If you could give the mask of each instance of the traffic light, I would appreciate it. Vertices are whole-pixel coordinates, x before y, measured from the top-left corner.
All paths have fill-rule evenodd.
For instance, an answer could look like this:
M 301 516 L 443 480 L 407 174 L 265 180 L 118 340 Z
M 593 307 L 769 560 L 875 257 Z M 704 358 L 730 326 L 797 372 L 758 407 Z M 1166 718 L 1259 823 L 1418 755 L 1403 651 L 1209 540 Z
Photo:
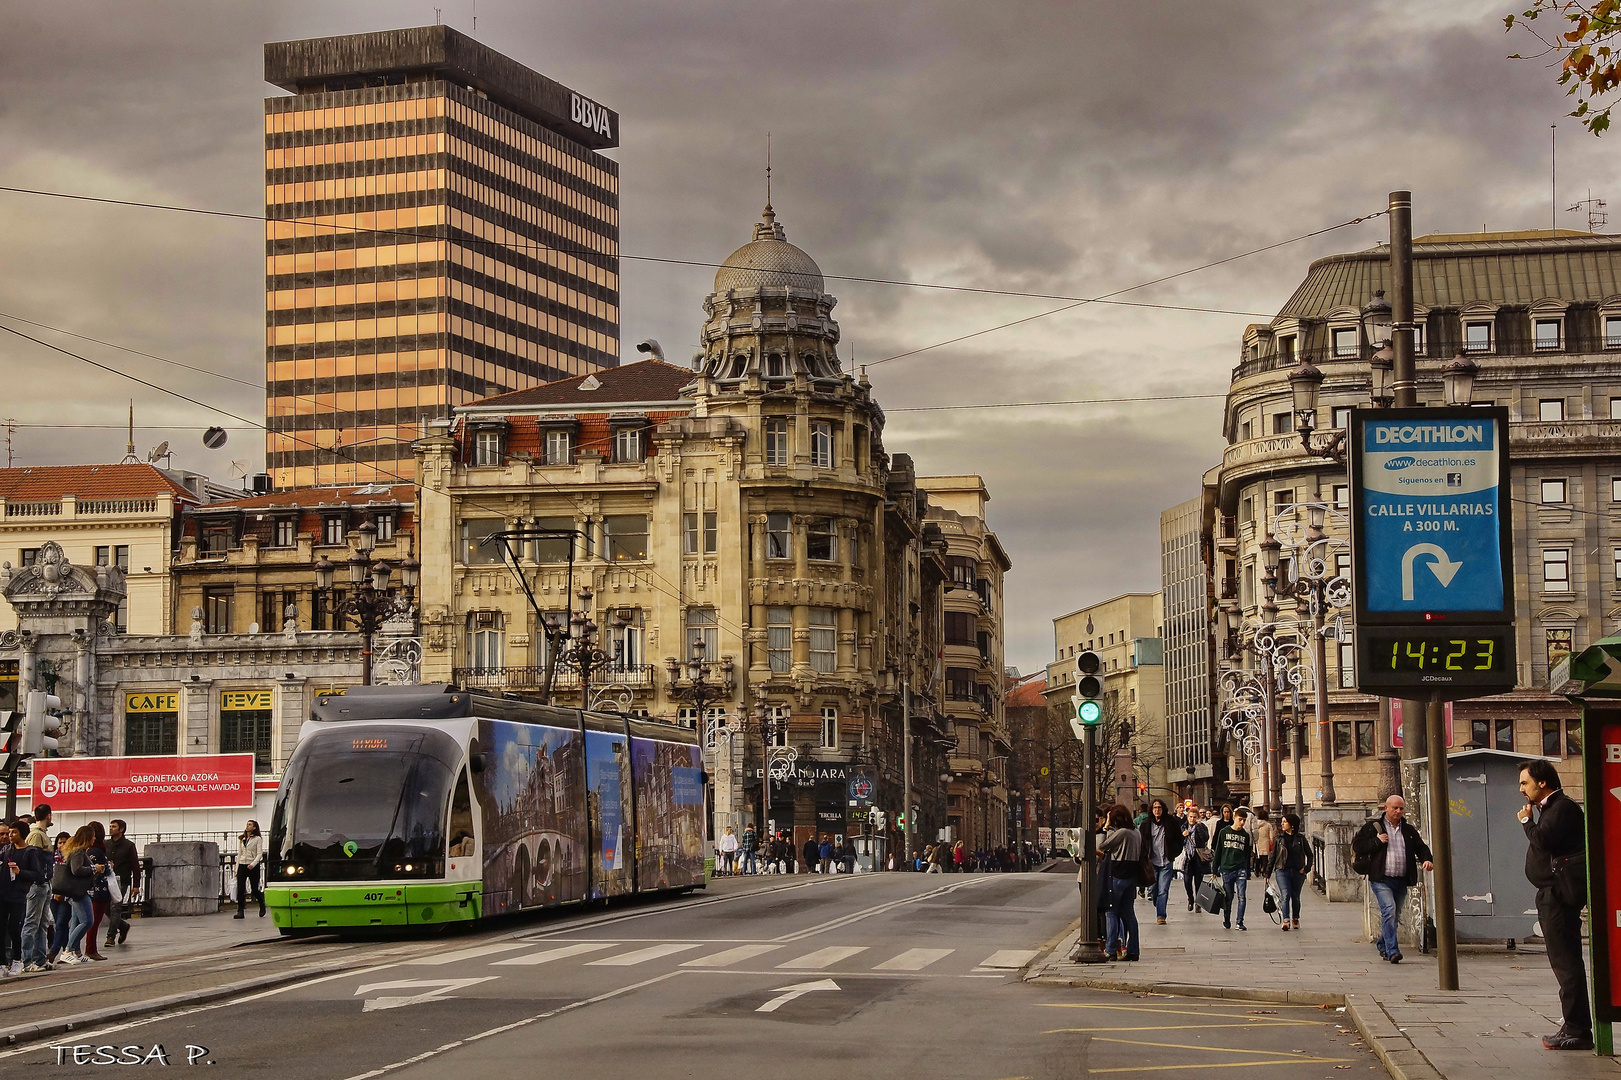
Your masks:
M 881 809 L 875 808 L 871 811 L 870 818 L 872 826 L 875 831 L 880 831 L 884 829 L 885 825 L 885 812 Z
M 0 712 L 0 776 L 9 774 L 15 770 L 20 760 L 21 750 L 21 731 L 22 713 L 6 710 Z
M 1083 650 L 1075 656 L 1076 681 L 1072 700 L 1076 709 L 1076 717 L 1072 724 L 1077 738 L 1081 738 L 1085 728 L 1100 725 L 1103 719 L 1102 696 L 1103 692 L 1102 659 L 1094 650 Z
M 58 713 L 63 709 L 60 697 L 37 691 L 29 692 L 26 705 L 27 710 L 22 723 L 21 753 L 25 756 L 39 756 L 57 750 L 57 736 L 64 732 L 64 723 Z

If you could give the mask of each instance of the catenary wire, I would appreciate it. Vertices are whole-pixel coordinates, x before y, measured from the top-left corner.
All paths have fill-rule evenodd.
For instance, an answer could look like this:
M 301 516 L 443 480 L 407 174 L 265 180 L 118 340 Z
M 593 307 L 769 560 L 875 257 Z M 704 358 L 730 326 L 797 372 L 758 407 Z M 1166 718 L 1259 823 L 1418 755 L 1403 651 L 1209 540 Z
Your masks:
M 238 421 L 249 427 L 271 433 L 267 425 L 150 382 L 116 368 L 0 323 L 0 330 L 54 351 L 89 364 L 99 369 Z M 683 590 L 653 567 L 642 568 L 648 575 L 649 585 L 684 604 L 686 600 Z M 373 461 L 369 466 L 386 478 L 419 490 L 423 487 L 420 481 L 384 469 Z M 336 455 L 343 455 L 346 448 L 325 448 L 292 432 L 281 432 L 295 442 L 318 451 L 325 450 Z M 553 488 L 577 510 L 586 514 L 584 506 L 573 496 L 547 477 L 541 476 L 543 483 Z M 463 503 L 505 519 L 505 510 L 478 502 L 463 496 Z M 727 621 L 717 610 L 717 622 L 728 625 L 742 636 L 745 632 L 741 624 Z M 367 466 L 351 454 L 346 454 L 352 464 Z M 661 588 L 653 581 L 654 577 L 670 588 Z
M 1080 299 L 1075 302 L 922 347 L 891 355 L 869 363 L 868 367 L 915 355 L 1084 306 L 1157 284 L 1172 280 L 1257 254 L 1265 252 L 1379 217 L 1390 212 L 1386 210 L 1363 215 L 1340 223 L 1207 263 L 1094 297 Z
M 450 237 L 416 230 L 368 228 L 321 221 L 315 217 L 283 218 L 178 205 L 110 198 L 5 185 L 0 185 L 0 192 L 29 195 L 265 223 L 293 224 L 317 230 L 402 237 L 414 242 L 428 240 L 451 241 L 461 246 L 549 252 L 581 258 L 592 257 L 711 269 L 749 267 L 723 262 L 606 252 L 584 247 L 561 247 L 533 241 L 505 242 L 469 236 Z M 855 275 L 821 273 L 824 279 L 864 284 L 874 284 L 971 294 L 1070 301 L 1093 304 L 1271 319 L 1274 314 L 1191 305 L 1175 305 L 1113 300 L 1105 297 L 1084 298 L 1060 294 L 988 288 Z

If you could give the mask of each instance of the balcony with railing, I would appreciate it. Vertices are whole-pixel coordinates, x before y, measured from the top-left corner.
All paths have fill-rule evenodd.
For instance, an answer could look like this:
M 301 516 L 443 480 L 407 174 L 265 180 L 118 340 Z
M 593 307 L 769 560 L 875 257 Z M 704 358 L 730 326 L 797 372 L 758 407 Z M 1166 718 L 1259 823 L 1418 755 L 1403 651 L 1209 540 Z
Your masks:
M 0 499 L 4 518 L 9 520 L 43 518 L 127 518 L 168 514 L 167 500 L 161 500 L 155 496 L 141 496 L 82 499 L 68 495 L 52 499 Z
M 503 667 L 459 667 L 453 669 L 452 677 L 456 684 L 467 689 L 530 691 L 543 689 L 546 683 L 546 665 Z M 591 685 L 597 688 L 614 685 L 637 689 L 650 689 L 653 685 L 654 665 L 622 665 L 595 669 L 591 673 Z M 582 682 L 579 669 L 574 664 L 559 662 L 553 672 L 551 686 L 556 691 L 578 690 Z

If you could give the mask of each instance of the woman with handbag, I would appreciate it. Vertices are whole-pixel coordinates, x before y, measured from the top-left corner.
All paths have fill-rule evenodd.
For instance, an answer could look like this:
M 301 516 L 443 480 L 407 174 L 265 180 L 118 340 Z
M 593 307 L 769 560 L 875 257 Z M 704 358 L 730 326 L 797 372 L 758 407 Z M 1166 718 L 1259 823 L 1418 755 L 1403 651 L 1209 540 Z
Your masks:
M 1107 892 L 1109 906 L 1105 955 L 1122 961 L 1137 961 L 1139 957 L 1139 929 L 1134 907 L 1142 876 L 1142 838 L 1130 812 L 1125 806 L 1116 804 L 1109 813 L 1108 831 L 1099 844 L 1099 850 L 1109 857 Z
M 93 921 L 91 894 L 96 880 L 95 865 L 89 853 L 94 839 L 93 831 L 87 824 L 60 845 L 61 861 L 55 864 L 51 880 L 51 900 L 56 919 L 55 939 L 52 962 L 71 965 L 86 961 L 78 950 Z
M 1291 813 L 1283 814 L 1271 858 L 1271 869 L 1279 892 L 1278 905 L 1282 931 L 1299 930 L 1300 899 L 1306 876 L 1312 868 L 1314 856 L 1308 838 L 1301 834 L 1299 817 Z
M 1188 809 L 1184 831 L 1184 863 L 1182 871 L 1188 902 L 1189 911 L 1200 911 L 1195 899 L 1209 869 L 1211 854 L 1209 825 L 1204 821 L 1205 814 L 1202 808 L 1195 806 Z

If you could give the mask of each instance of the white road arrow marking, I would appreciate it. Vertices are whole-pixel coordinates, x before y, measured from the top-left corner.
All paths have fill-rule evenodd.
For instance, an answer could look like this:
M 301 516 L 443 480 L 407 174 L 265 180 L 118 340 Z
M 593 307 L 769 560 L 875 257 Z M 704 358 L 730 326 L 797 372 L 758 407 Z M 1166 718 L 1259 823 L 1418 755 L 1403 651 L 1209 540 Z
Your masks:
M 836 991 L 841 988 L 833 980 L 827 979 L 777 989 L 773 992 L 781 995 L 768 1001 L 758 1008 L 755 1012 L 770 1013 L 777 1011 L 781 1006 L 806 994 L 817 991 Z
M 1435 557 L 1435 561 L 1428 564 L 1443 588 L 1448 586 L 1463 562 L 1452 562 L 1446 551 L 1436 544 L 1422 543 L 1413 546 L 1404 553 L 1402 564 L 1403 601 L 1414 601 L 1414 561 L 1420 555 L 1427 554 Z
M 455 990 L 497 978 L 497 976 L 447 980 L 402 980 L 362 985 L 354 993 L 355 997 L 377 990 L 398 989 L 405 990 L 432 987 L 438 988 L 411 995 L 370 998 L 363 1003 L 363 1013 L 421 1003 L 439 998 Z

